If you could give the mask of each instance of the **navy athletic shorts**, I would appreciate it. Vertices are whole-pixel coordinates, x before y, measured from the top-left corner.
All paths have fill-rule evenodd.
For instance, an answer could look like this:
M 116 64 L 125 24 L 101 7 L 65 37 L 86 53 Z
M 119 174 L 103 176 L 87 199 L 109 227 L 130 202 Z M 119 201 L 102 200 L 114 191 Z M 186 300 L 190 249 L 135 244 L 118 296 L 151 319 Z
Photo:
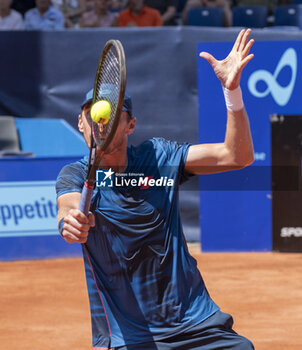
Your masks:
M 233 319 L 231 315 L 219 311 L 198 325 L 191 328 L 177 335 L 156 342 L 128 345 L 120 347 L 114 348 L 114 350 L 192 350 L 190 349 L 199 350 L 225 350 L 229 349 L 236 350 L 254 350 L 253 344 L 246 338 L 237 334 L 232 328 L 233 324 Z

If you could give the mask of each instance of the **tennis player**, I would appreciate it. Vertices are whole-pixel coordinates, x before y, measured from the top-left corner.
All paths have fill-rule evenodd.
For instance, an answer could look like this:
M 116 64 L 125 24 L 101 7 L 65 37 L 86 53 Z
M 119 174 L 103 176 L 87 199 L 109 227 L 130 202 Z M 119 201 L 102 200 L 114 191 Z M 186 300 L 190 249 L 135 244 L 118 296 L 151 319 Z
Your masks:
M 179 185 L 194 174 L 213 173 L 246 167 L 253 162 L 253 147 L 248 118 L 244 106 L 239 85 L 242 70 L 253 57 L 249 52 L 254 40 L 249 40 L 250 30 L 241 30 L 227 59 L 219 61 L 208 53 L 203 52 L 199 55 L 210 63 L 223 86 L 227 109 L 227 125 L 224 143 L 194 145 L 177 143 L 158 138 L 153 138 L 136 147 L 127 147 L 127 137 L 134 131 L 136 119 L 132 114 L 131 98 L 126 94 L 120 123 L 115 136 L 101 163 L 100 174 L 104 175 L 102 184 L 95 189 L 90 212 L 87 218 L 78 208 L 87 167 L 87 158 L 64 167 L 57 178 L 58 226 L 61 234 L 68 243 L 83 243 L 83 253 L 91 312 L 93 343 L 93 349 L 137 350 L 198 349 L 208 350 L 221 349 L 251 350 L 255 348 L 249 340 L 239 335 L 232 329 L 233 321 L 231 315 L 223 313 L 210 297 L 199 272 L 194 258 L 190 255 L 184 238 L 179 211 L 178 196 Z M 78 124 L 87 144 L 90 145 L 90 110 L 92 95 L 91 90 L 83 102 Z

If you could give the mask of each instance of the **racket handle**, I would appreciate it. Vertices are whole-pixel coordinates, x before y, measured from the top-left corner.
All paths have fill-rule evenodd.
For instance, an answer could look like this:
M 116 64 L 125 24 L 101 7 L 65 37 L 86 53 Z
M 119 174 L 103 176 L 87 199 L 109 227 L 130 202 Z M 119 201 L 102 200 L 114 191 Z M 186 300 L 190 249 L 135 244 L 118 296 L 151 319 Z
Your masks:
M 93 187 L 89 187 L 89 186 L 85 181 L 82 192 L 79 206 L 79 210 L 85 214 L 87 217 L 89 212 L 89 211 L 93 193 Z

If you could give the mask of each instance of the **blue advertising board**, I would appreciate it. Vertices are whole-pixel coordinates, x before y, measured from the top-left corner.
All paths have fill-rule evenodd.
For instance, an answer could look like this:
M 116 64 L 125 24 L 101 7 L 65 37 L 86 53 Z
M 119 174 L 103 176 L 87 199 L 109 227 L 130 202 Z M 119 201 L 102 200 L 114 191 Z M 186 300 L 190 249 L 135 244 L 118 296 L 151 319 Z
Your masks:
M 43 258 L 74 256 L 81 256 L 81 249 L 80 245 L 71 245 L 65 242 L 60 236 L 57 230 L 57 223 L 56 219 L 57 211 L 55 185 L 55 180 L 59 172 L 64 165 L 77 161 L 79 157 L 26 158 L 21 158 L 14 157 L 0 160 L 0 260 L 38 259 Z
M 57 176 L 64 165 L 75 162 L 87 153 L 87 148 L 81 135 L 62 119 L 47 119 L 15 118 L 16 125 L 22 150 L 32 152 L 32 156 L 26 157 L 0 157 L 0 260 L 34 259 L 56 257 L 77 256 L 81 255 L 81 245 L 72 245 L 65 242 L 59 234 L 57 228 L 57 209 L 55 185 Z
M 200 207 L 201 243 L 203 251 L 272 251 L 272 210 L 271 171 L 271 134 L 270 117 L 275 114 L 302 114 L 301 97 L 302 81 L 298 79 L 301 69 L 302 43 L 298 41 L 281 41 L 279 42 L 256 42 L 251 51 L 255 56 L 249 64 L 243 70 L 241 84 L 245 105 L 249 116 L 254 145 L 255 159 L 253 165 L 245 169 L 222 174 L 200 176 Z M 209 64 L 204 60 L 198 57 L 199 128 L 199 142 L 204 143 L 223 142 L 225 133 L 226 119 L 226 109 L 221 85 Z M 198 48 L 198 55 L 202 51 L 210 52 L 218 59 L 225 59 L 232 47 L 232 43 L 199 43 Z
M 55 181 L 30 181 L 24 182 L 20 181 L 16 182 L 0 182 L 0 234 L 1 238 L 5 237 L 47 235 L 57 235 L 56 221 L 57 208 L 54 187 L 55 189 Z

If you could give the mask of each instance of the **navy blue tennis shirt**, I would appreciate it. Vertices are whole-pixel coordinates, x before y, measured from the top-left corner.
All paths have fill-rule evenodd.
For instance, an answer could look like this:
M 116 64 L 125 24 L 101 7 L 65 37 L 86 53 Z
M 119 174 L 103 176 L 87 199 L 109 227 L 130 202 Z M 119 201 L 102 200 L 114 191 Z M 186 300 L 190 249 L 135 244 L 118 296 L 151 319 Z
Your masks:
M 183 170 L 190 144 L 180 144 L 159 138 L 153 138 L 136 147 L 132 146 L 128 147 L 128 166 L 124 173 L 112 175 L 113 179 L 107 187 L 95 187 L 91 209 L 95 213 L 96 225 L 90 230 L 87 242 L 83 247 L 83 252 L 91 312 L 93 343 L 93 347 L 113 347 L 150 342 L 175 335 L 200 323 L 216 312 L 219 308 L 210 298 L 198 269 L 195 259 L 189 254 L 182 229 L 178 198 L 179 185 L 188 179 L 189 175 Z M 87 167 L 87 157 L 63 168 L 58 177 L 56 187 L 58 197 L 65 193 L 82 191 Z M 124 179 L 135 179 L 131 184 Z M 120 186 L 121 182 L 127 185 Z

